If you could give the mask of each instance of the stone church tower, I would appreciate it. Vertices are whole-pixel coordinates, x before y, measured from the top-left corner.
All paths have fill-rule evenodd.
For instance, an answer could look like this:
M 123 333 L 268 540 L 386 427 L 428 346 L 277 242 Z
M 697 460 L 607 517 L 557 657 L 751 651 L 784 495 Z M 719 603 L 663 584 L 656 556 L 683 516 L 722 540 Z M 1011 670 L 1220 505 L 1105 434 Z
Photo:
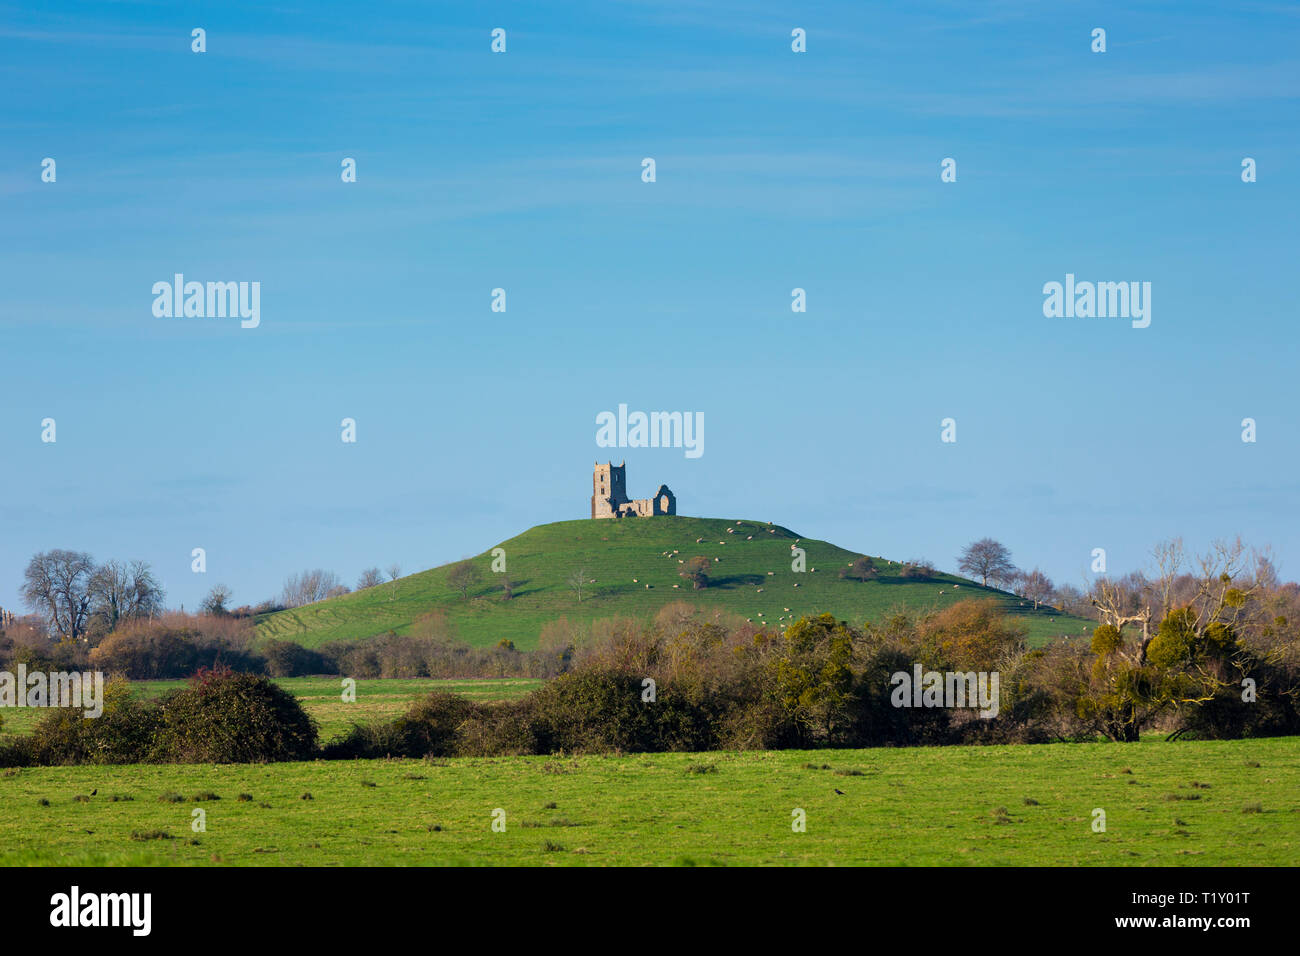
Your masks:
M 676 498 L 666 485 L 661 485 L 653 498 L 629 500 L 626 493 L 626 461 L 618 466 L 614 466 L 609 461 L 605 465 L 595 464 L 593 475 L 593 493 L 591 499 L 591 518 L 619 518 L 627 516 L 676 515 Z

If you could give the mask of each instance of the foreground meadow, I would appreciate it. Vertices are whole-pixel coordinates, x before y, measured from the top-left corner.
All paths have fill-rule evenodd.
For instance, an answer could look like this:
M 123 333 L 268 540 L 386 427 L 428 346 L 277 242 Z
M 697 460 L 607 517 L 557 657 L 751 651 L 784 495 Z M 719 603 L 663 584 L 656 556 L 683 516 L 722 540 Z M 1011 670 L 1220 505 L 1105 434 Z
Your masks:
M 802 751 L 295 763 L 272 765 L 152 765 L 34 768 L 6 771 L 0 777 L 0 864 L 9 865 L 1057 865 L 1297 865 L 1300 857 L 1300 740 L 1283 738 L 1246 741 Z M 806 833 L 792 832 L 793 810 L 806 812 Z M 194 809 L 206 812 L 206 832 L 191 831 Z M 505 810 L 505 832 L 492 830 L 493 810 Z M 1093 830 L 1096 808 L 1105 811 L 1106 832 Z

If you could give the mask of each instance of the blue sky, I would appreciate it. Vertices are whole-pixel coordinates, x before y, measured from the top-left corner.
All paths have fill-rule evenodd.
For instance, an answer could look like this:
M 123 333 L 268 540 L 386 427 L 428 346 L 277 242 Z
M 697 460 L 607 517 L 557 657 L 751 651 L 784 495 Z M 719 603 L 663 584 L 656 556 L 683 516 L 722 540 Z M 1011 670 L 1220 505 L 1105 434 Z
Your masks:
M 153 563 L 173 604 L 191 607 L 219 581 L 243 604 L 276 595 L 288 573 L 321 565 L 352 583 L 362 568 L 399 562 L 407 573 L 479 552 L 534 524 L 587 515 L 598 412 L 629 408 L 703 413 L 706 453 L 621 448 L 633 496 L 670 484 L 684 514 L 771 520 L 849 548 L 952 567 L 963 544 L 989 534 L 1060 581 L 1083 584 L 1093 547 L 1106 547 L 1112 571 L 1144 566 L 1156 541 L 1181 534 L 1194 549 L 1226 535 L 1273 547 L 1285 575 L 1300 575 L 1296 277 L 1300 152 L 1300 8 L 1293 4 L 637 3 L 246 4 L 0 4 L 0 449 L 0 606 L 18 609 L 22 570 L 33 552 L 58 547 Z M 151 286 L 179 271 L 191 279 L 260 281 L 262 325 L 245 331 L 235 319 L 155 319 Z M 1069 273 L 1088 280 L 1152 282 L 1152 325 L 1138 331 L 1124 319 L 1044 318 L 1042 286 Z M 193 547 L 207 549 L 208 574 L 189 572 Z M 340 182 L 341 158 L 357 159 L 358 182 Z M 190 52 L 191 28 L 207 29 L 207 53 Z M 942 158 L 957 159 L 957 183 L 940 183 Z M 808 312 L 790 312 L 792 288 L 807 289 Z M 957 419 L 957 443 L 940 443 L 943 418 Z M 1090 52 L 1092 28 L 1107 29 L 1107 52 Z M 1258 442 L 1241 442 L 1242 418 L 1257 419 Z M 808 52 L 790 51 L 792 28 L 807 30 Z M 342 418 L 357 420 L 358 442 L 340 441 Z M 507 53 L 489 51 L 494 27 L 507 30 Z M 40 182 L 42 158 L 57 160 L 57 182 Z M 43 418 L 57 420 L 57 443 L 40 442 Z M 1240 181 L 1245 156 L 1258 161 L 1258 182 Z M 507 289 L 507 312 L 489 311 L 495 287 Z M 641 182 L 642 158 L 656 159 L 657 182 Z

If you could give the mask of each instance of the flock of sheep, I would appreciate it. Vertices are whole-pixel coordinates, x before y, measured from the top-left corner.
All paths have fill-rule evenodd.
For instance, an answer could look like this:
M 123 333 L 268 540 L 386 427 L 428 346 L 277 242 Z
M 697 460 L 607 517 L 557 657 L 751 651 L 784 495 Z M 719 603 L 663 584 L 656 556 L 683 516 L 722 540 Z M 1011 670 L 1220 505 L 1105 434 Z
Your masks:
M 785 621 L 788 615 L 790 621 L 794 621 L 795 615 L 789 607 L 784 607 L 783 611 L 788 613 L 780 615 L 778 621 Z M 662 552 L 660 557 L 673 558 L 680 554 L 680 548 Z M 735 526 L 726 529 L 728 534 L 736 534 Z M 796 548 L 801 539 L 796 538 L 795 543 L 790 546 L 792 550 Z M 718 564 L 721 560 L 720 556 L 713 556 L 712 561 Z M 700 544 L 704 543 L 704 537 L 698 537 L 695 543 Z M 776 529 L 769 526 L 768 530 L 770 534 L 776 534 Z M 765 612 L 755 612 L 760 619 L 765 617 Z M 743 522 L 737 521 L 733 523 L 739 527 L 745 527 Z M 756 593 L 763 593 L 764 587 L 756 587 Z M 677 564 L 684 564 L 686 559 L 677 558 Z M 726 540 L 716 542 L 721 546 L 726 546 Z M 746 540 L 753 540 L 754 535 L 746 535 Z M 775 576 L 775 571 L 768 571 L 767 576 Z M 679 589 L 681 584 L 672 584 L 673 589 Z M 747 623 L 754 623 L 754 618 L 746 618 Z M 797 589 L 801 585 L 796 582 L 791 586 Z M 640 583 L 638 578 L 633 578 L 631 583 Z M 645 583 L 644 588 L 651 589 L 652 585 Z M 810 572 L 815 572 L 816 568 L 809 568 Z

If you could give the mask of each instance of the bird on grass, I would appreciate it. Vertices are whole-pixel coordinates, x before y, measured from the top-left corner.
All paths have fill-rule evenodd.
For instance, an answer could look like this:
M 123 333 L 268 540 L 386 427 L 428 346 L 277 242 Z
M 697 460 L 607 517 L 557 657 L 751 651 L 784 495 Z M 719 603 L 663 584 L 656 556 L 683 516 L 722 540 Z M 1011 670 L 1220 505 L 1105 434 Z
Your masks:
M 845 795 L 844 792 L 836 788 L 832 788 L 834 789 L 834 793 L 838 795 Z

